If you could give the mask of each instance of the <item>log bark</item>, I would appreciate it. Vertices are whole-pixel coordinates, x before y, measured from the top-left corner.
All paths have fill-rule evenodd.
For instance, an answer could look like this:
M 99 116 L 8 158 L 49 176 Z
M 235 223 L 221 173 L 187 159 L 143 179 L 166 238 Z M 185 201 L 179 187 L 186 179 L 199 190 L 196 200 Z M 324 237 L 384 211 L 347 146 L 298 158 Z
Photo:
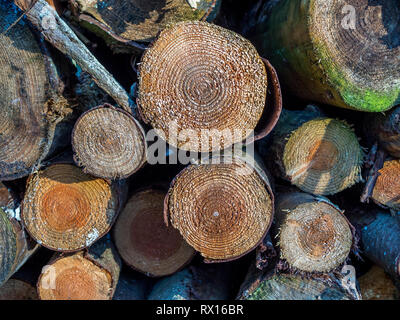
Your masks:
M 281 193 L 276 199 L 276 206 L 274 228 L 276 236 L 279 242 L 280 253 L 281 259 L 286 260 L 291 268 L 308 272 L 330 272 L 344 264 L 349 254 L 353 244 L 352 226 L 339 208 L 333 204 L 326 198 L 299 192 Z
M 147 155 L 146 156 L 147 149 L 144 130 L 135 118 L 130 114 L 118 108 L 116 108 L 108 104 L 105 104 L 88 111 L 81 115 L 75 124 L 72 136 L 72 145 L 74 152 L 74 158 L 75 162 L 78 166 L 82 167 L 84 172 L 95 176 L 113 180 L 127 178 L 138 170 L 145 164 Z
M 276 169 L 272 171 L 279 177 L 285 179 L 305 192 L 320 195 L 332 195 L 350 187 L 361 180 L 361 165 L 363 161 L 364 153 L 353 130 L 346 122 L 326 117 L 313 107 L 309 107 L 303 111 L 294 111 L 284 110 L 273 134 L 270 152 L 268 160 L 270 167 Z
M 174 147 L 184 150 L 196 152 L 209 152 L 225 149 L 248 138 L 253 142 L 252 134 L 261 138 L 271 131 L 279 116 L 281 105 L 280 86 L 274 69 L 266 60 L 265 65 L 254 47 L 250 42 L 234 32 L 212 24 L 191 21 L 179 23 L 162 31 L 150 48 L 146 50 L 139 65 L 138 108 L 141 119 L 155 128 L 157 134 Z M 262 119 L 266 120 L 261 137 L 254 130 Z
M 397 0 L 383 1 L 353 0 L 349 1 L 323 0 L 285 0 L 271 2 L 271 7 L 266 12 L 267 16 L 259 23 L 254 41 L 262 54 L 269 59 L 277 69 L 283 83 L 299 97 L 339 107 L 371 112 L 386 111 L 400 102 L 400 91 L 399 87 L 400 75 L 400 27 L 398 23 L 400 15 L 400 8 Z
M 148 300 L 227 300 L 232 298 L 232 296 L 230 285 L 234 273 L 229 264 L 207 265 L 202 264 L 197 266 L 191 266 L 171 276 L 159 280 L 154 286 L 148 297 Z
M 145 1 L 130 0 L 123 3 L 113 0 L 104 1 L 101 6 L 92 1 L 86 0 L 71 0 L 76 15 L 83 26 L 103 37 L 106 41 L 115 51 L 120 52 L 129 51 L 129 47 L 137 48 L 140 44 L 132 42 L 138 41 L 141 42 L 151 42 L 157 35 L 161 31 L 170 25 L 181 21 L 192 20 L 200 20 L 213 21 L 217 15 L 221 4 L 221 0 L 211 0 L 191 1 L 181 0 L 163 1 L 159 0 Z
M 167 191 L 154 189 L 146 189 L 141 191 L 134 193 L 119 216 L 114 229 L 114 234 L 115 244 L 122 259 L 130 266 L 134 269 L 144 273 L 149 276 L 157 277 L 169 275 L 174 273 L 181 269 L 191 261 L 195 254 L 194 249 L 187 244 L 178 231 L 171 226 L 166 227 L 163 216 L 164 200 Z
M 365 136 L 372 146 L 375 142 L 378 142 L 379 147 L 385 151 L 386 153 L 395 158 L 400 158 L 400 107 L 396 107 L 386 113 L 370 114 L 366 114 L 363 127 Z
M 143 277 L 135 276 L 126 272 L 121 272 L 118 283 L 112 300 L 145 300 L 148 294 L 149 288 L 150 290 L 151 283 L 148 278 Z
M 15 197 L 1 182 L 0 184 L 0 266 L 0 287 L 22 266 L 37 249 L 38 245 L 32 241 L 25 231 L 21 224 L 19 215 L 20 211 L 19 201 Z
M 359 208 L 353 208 L 347 211 L 349 219 L 359 232 L 359 235 L 361 239 L 361 247 L 363 255 L 364 255 L 376 264 L 382 268 L 395 279 L 398 279 L 400 275 L 400 225 L 397 219 L 388 213 L 381 210 L 373 209 L 366 209 L 364 206 Z
M 31 31 L 26 22 L 22 21 L 16 22 L 19 16 L 15 7 L 12 3 L 3 1 L 0 5 L 0 67 L 2 71 L 0 75 L 0 110 L 3 115 L 0 126 L 1 137 L 0 142 L 0 181 L 12 180 L 26 176 L 39 167 L 43 159 L 67 145 L 71 133 L 74 114 L 69 102 L 63 95 L 63 84 L 60 78 L 59 71 L 44 43 Z
M 59 254 L 52 258 L 50 262 L 44 267 L 41 275 L 38 280 L 37 286 L 40 299 L 43 300 L 111 300 L 114 294 L 119 278 L 121 266 L 121 261 L 110 239 L 102 239 L 89 248 L 85 250 L 72 254 L 63 255 Z
M 125 187 L 122 182 L 112 183 L 104 179 L 96 178 L 84 173 L 78 168 L 70 164 L 56 163 L 33 175 L 28 179 L 26 192 L 23 203 L 22 220 L 26 229 L 35 240 L 43 246 L 52 250 L 66 252 L 77 251 L 90 246 L 108 232 L 113 224 L 124 202 Z
M 171 221 L 172 226 L 178 229 L 188 244 L 198 251 L 206 258 L 206 262 L 218 262 L 237 259 L 251 251 L 261 243 L 267 233 L 273 219 L 274 205 L 274 198 L 268 177 L 261 165 L 248 155 L 237 154 L 225 155 L 221 157 L 202 158 L 199 163 L 188 166 L 175 177 L 166 198 L 164 207 L 166 222 Z
M 400 300 L 400 294 L 398 290 L 395 286 L 393 282 L 390 278 L 384 271 L 381 267 L 374 265 L 368 272 L 359 278 L 360 289 L 363 300 Z

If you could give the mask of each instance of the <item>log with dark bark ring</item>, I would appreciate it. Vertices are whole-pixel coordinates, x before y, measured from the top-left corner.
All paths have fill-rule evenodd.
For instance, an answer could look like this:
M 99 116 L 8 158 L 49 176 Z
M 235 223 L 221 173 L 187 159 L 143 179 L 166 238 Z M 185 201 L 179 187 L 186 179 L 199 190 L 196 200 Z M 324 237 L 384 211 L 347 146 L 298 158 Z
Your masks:
M 338 0 L 285 0 L 273 2 L 267 18 L 260 20 L 254 41 L 262 54 L 269 59 L 277 69 L 283 82 L 297 95 L 302 98 L 340 107 L 372 112 L 385 111 L 400 103 L 400 35 L 400 7 L 397 0 Z
M 248 253 L 261 243 L 269 229 L 273 218 L 274 206 L 274 199 L 267 175 L 263 171 L 256 162 L 250 163 L 247 156 L 243 158 L 235 155 L 231 158 L 212 158 L 202 159 L 200 163 L 188 166 L 174 179 L 165 200 L 164 211 L 166 222 L 170 219 L 173 226 L 178 229 L 186 241 L 206 258 L 206 262 L 218 262 L 234 260 Z
M 291 268 L 309 272 L 330 272 L 344 263 L 348 256 L 353 244 L 353 234 L 349 223 L 347 219 L 340 210 L 327 199 L 300 192 L 282 193 L 276 199 L 275 224 L 276 232 L 279 236 L 279 245 L 281 258 L 286 260 Z
M 140 191 L 134 194 L 128 201 L 115 224 L 114 233 L 115 244 L 121 257 L 129 266 L 150 276 L 158 277 L 172 274 L 182 268 L 189 263 L 195 254 L 194 249 L 187 244 L 178 231 L 171 226 L 166 227 L 163 217 L 163 209 L 166 192 L 164 191 L 151 188 Z
M 378 172 L 378 176 L 375 185 L 373 189 L 371 198 L 372 198 L 374 202 L 386 208 L 394 209 L 396 211 L 400 211 L 400 179 L 399 181 L 400 173 L 400 160 L 392 159 L 384 162 L 383 167 Z
M 143 121 L 150 124 L 163 139 L 173 146 L 183 150 L 208 152 L 227 148 L 244 140 L 251 135 L 259 122 L 265 108 L 270 108 L 269 103 L 266 104 L 268 81 L 266 67 L 254 47 L 250 42 L 234 32 L 212 24 L 192 21 L 180 23 L 163 30 L 151 47 L 144 52 L 139 69 L 138 109 Z
M 83 173 L 81 169 L 69 164 L 54 164 L 30 177 L 28 181 L 22 209 L 22 220 L 26 229 L 35 240 L 42 245 L 52 250 L 66 252 L 76 251 L 88 247 L 107 233 L 113 224 L 121 205 L 119 191 L 115 186 L 106 180 Z
M 52 87 L 50 82 L 48 70 L 51 59 L 45 55 L 34 35 L 29 28 L 26 22 L 21 21 L 13 25 L 19 16 L 15 7 L 11 2 L 2 1 L 0 5 L 0 108 L 2 115 L 0 122 L 0 180 L 12 180 L 28 175 L 37 164 L 47 155 L 54 133 L 50 123 L 50 113 L 55 110 L 61 114 L 63 105 L 52 106 Z
M 114 247 L 109 239 L 103 239 L 96 243 L 87 250 L 80 251 L 74 254 L 62 255 L 55 255 L 43 269 L 37 284 L 38 293 L 41 300 L 111 300 L 114 294 L 119 278 L 121 266 L 121 261 Z
M 5 284 L 0 287 L 0 300 L 38 300 L 38 295 L 35 287 L 29 283 L 18 279 L 9 279 Z
M 108 179 L 120 179 L 128 177 L 141 168 L 146 161 L 146 143 L 144 130 L 134 117 L 121 109 L 106 104 L 90 110 L 81 115 L 74 127 L 72 138 L 72 145 L 74 152 L 74 159 L 77 165 L 83 167 L 84 172 L 100 177 Z
M 268 159 L 271 166 L 279 168 L 273 172 L 295 185 L 303 191 L 314 194 L 325 195 L 332 195 L 350 187 L 361 180 L 361 166 L 363 162 L 364 154 L 357 137 L 350 126 L 346 122 L 339 120 L 316 115 L 312 110 L 298 111 L 292 111 L 284 110 L 276 128 L 271 147 L 272 156 Z
M 248 144 L 261 139 L 267 136 L 274 128 L 278 122 L 280 116 L 282 111 L 283 105 L 281 87 L 277 72 L 276 70 L 266 58 L 262 58 L 266 68 L 268 81 L 267 92 L 267 96 L 266 103 L 268 103 L 265 108 L 259 122 L 256 127 L 254 131 L 254 136 L 246 140 Z

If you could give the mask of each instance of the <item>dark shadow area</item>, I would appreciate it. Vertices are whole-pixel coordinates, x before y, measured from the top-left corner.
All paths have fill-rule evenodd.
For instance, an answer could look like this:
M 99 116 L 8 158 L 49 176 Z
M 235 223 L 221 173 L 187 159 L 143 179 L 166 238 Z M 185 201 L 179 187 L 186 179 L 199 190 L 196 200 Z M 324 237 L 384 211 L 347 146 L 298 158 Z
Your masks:
M 373 6 L 380 7 L 382 11 L 382 22 L 387 32 L 387 35 L 381 38 L 388 48 L 392 50 L 400 46 L 400 2 L 397 0 L 368 0 L 368 5 Z

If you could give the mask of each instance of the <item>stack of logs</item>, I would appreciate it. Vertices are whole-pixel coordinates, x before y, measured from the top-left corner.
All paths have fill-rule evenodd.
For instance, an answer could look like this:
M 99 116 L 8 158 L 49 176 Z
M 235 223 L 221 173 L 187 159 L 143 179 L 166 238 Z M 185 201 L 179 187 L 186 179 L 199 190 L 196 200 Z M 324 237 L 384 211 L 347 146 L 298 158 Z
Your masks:
M 399 299 L 400 269 L 400 109 L 400 57 L 400 5 L 397 0 L 347 0 L 265 0 L 238 4 L 231 0 L 122 1 L 104 0 L 101 6 L 86 0 L 0 0 L 0 131 L 0 299 L 89 300 L 183 299 L 320 300 Z

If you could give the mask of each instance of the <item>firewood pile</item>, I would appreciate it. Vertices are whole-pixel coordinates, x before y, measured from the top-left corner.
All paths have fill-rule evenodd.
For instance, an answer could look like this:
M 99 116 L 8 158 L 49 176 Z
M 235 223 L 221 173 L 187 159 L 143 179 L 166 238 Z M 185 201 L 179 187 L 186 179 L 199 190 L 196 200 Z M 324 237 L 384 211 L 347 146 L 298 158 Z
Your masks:
M 110 0 L 0 0 L 0 283 L 0 300 L 395 300 L 400 299 L 400 9 L 399 0 L 253 0 L 249 1 L 219 0 L 122 1 Z

